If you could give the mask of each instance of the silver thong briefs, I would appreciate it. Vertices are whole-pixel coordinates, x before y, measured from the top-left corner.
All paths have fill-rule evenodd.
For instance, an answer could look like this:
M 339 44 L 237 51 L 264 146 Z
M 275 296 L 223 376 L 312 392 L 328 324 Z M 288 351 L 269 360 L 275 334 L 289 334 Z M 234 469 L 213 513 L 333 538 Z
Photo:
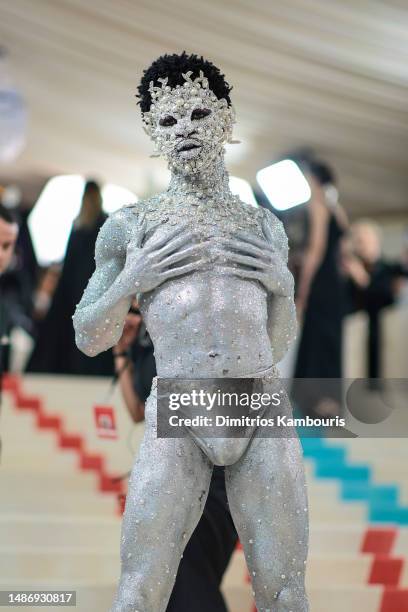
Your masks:
M 187 426 L 188 433 L 213 464 L 222 466 L 231 465 L 241 458 L 259 427 L 254 418 L 252 424 L 246 424 L 241 427 L 234 427 L 235 432 L 232 436 L 229 422 L 224 425 L 213 428 L 213 432 L 210 437 L 208 426 Z M 254 378 L 253 392 L 259 393 L 272 394 L 279 392 L 283 400 L 279 406 L 279 414 L 291 414 L 291 408 L 287 395 L 279 379 L 278 368 L 274 365 L 266 369 L 252 373 L 248 373 L 238 377 L 232 377 L 228 380 L 243 378 Z M 157 385 L 159 380 L 168 380 L 156 376 L 153 380 L 150 394 L 146 404 L 146 427 L 153 427 L 155 437 L 157 437 Z M 265 408 L 256 411 L 253 416 L 258 415 L 260 419 L 265 416 Z M 203 379 L 203 381 L 217 381 L 221 379 Z

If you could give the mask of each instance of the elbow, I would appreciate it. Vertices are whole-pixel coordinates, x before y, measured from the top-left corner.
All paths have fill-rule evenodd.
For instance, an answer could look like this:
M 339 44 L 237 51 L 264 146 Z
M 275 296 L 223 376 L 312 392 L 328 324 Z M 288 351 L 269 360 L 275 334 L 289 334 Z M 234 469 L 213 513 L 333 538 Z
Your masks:
M 77 348 L 88 357 L 94 357 L 100 353 L 101 351 L 90 338 L 85 333 L 77 332 L 75 336 L 75 340 Z
M 93 357 L 97 355 L 100 351 L 96 345 L 91 333 L 90 335 L 86 330 L 85 322 L 81 316 L 77 309 L 75 313 L 72 318 L 75 335 L 75 343 L 78 349 L 88 357 Z
M 136 402 L 132 407 L 131 409 L 129 406 L 129 411 L 131 415 L 131 417 L 134 423 L 139 423 L 143 422 L 145 417 L 144 410 L 144 404 L 141 402 Z
M 107 337 L 106 334 L 101 334 L 98 329 L 94 330 L 91 334 L 81 329 L 75 329 L 75 341 L 77 348 L 87 356 L 90 357 L 94 357 L 105 351 L 109 350 L 117 341 L 116 337 L 112 335 Z
M 109 349 L 117 343 L 122 332 L 121 328 L 117 326 L 102 325 L 98 327 L 95 321 L 90 322 L 88 318 L 83 317 L 83 315 L 77 311 L 73 317 L 73 324 L 75 332 L 75 342 L 78 349 L 89 357 L 94 357 Z
M 86 355 L 86 356 L 91 358 L 96 356 L 102 351 L 95 348 L 95 347 L 88 345 L 81 345 L 83 346 L 78 346 L 79 350 Z

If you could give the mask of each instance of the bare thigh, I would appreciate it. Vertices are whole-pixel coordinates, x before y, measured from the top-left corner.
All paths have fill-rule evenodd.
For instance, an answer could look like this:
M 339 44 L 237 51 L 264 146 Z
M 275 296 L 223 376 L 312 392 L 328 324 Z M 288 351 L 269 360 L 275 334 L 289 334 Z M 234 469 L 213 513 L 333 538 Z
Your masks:
M 121 555 L 121 577 L 112 612 L 164 612 L 171 593 L 182 553 L 201 516 L 206 500 L 213 467 L 209 460 L 190 437 L 179 439 L 157 439 L 156 434 L 156 394 L 154 390 L 146 403 L 146 430 L 139 454 L 132 469 L 122 528 Z
M 304 587 L 305 568 L 308 546 L 308 514 L 306 488 L 302 453 L 298 437 L 264 438 L 257 432 L 243 457 L 236 464 L 226 467 L 226 484 L 231 513 L 243 547 L 255 594 L 258 612 L 307 612 L 308 605 Z

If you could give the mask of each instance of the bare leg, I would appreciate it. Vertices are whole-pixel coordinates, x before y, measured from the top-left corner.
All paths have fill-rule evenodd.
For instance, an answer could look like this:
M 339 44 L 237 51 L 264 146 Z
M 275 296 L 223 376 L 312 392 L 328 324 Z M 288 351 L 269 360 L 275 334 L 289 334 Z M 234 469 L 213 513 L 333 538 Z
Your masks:
M 307 612 L 309 608 L 304 587 L 305 564 L 307 555 L 308 535 L 307 500 L 302 455 L 298 438 L 261 438 L 258 431 L 243 457 L 236 463 L 226 468 L 226 484 L 231 513 L 243 547 L 254 590 L 258 612 Z
M 182 553 L 201 516 L 207 497 L 213 466 L 191 438 L 175 439 L 156 439 L 156 392 L 152 392 L 146 404 L 146 430 L 139 454 L 132 470 L 122 529 L 121 558 L 122 568 L 119 586 L 111 612 L 164 612 L 171 594 Z

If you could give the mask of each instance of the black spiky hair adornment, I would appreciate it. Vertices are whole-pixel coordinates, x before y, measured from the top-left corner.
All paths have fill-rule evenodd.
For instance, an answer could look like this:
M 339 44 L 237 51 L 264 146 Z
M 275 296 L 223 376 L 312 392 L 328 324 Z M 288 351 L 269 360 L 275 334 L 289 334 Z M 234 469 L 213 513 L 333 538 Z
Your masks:
M 214 64 L 207 60 L 194 54 L 189 55 L 184 51 L 180 54 L 165 54 L 157 59 L 143 72 L 143 76 L 137 89 L 138 104 L 140 105 L 142 113 L 149 111 L 152 101 L 151 95 L 149 89 L 150 82 L 153 81 L 154 85 L 160 86 L 159 78 L 168 78 L 167 85 L 173 88 L 177 85 L 183 85 L 184 79 L 182 75 L 190 71 L 192 72 L 192 78 L 197 78 L 201 70 L 208 81 L 209 87 L 218 99 L 225 99 L 230 106 L 231 102 L 229 94 L 232 88 L 226 81 L 224 76 Z

